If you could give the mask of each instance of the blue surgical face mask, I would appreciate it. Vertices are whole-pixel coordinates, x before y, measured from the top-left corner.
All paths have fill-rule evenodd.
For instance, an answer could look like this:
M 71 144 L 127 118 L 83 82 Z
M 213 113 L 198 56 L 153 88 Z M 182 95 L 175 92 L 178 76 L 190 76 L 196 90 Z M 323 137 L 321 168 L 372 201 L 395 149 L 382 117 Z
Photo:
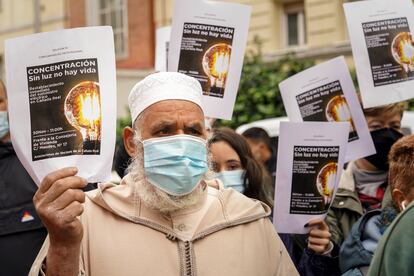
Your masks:
M 200 181 L 202 177 L 207 171 L 208 167 L 207 160 L 206 140 L 200 138 L 188 135 L 175 135 L 166 137 L 148 139 L 143 141 L 144 153 L 144 167 L 146 176 L 149 182 L 155 186 L 171 195 L 180 196 L 188 194 L 192 192 Z
M 4 137 L 9 133 L 9 129 L 8 116 L 6 111 L 0 111 L 0 139 Z
M 222 181 L 225 188 L 229 188 L 230 187 L 241 193 L 243 193 L 245 188 L 244 186 L 244 182 L 245 170 L 235 170 L 233 171 L 223 171 L 219 173 L 215 173 L 210 177 L 213 179 L 218 179 Z

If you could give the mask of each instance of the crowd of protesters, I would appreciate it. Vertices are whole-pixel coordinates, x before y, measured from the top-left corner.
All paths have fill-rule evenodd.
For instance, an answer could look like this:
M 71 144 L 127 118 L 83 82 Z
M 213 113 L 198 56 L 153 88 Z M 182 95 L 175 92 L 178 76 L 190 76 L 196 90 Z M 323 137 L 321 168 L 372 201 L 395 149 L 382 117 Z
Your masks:
M 258 128 L 247 129 L 241 136 L 229 128 L 212 128 L 207 132 L 201 99 L 202 91 L 196 80 L 178 73 L 154 73 L 132 88 L 130 102 L 133 126 L 125 128 L 123 140 L 115 155 L 114 168 L 122 179 L 120 184 L 107 183 L 91 184 L 76 176 L 77 168 L 65 168 L 47 175 L 38 189 L 17 158 L 10 141 L 10 133 L 8 124 L 6 87 L 0 82 L 0 275 L 66 275 L 411 275 L 413 269 L 414 243 L 410 240 L 414 226 L 414 181 L 414 136 L 402 132 L 401 125 L 405 104 L 399 103 L 366 109 L 364 113 L 377 153 L 348 163 L 340 179 L 338 190 L 325 220 L 315 220 L 308 223 L 309 231 L 308 235 L 277 234 L 271 222 L 274 203 L 276 164 L 276 150 L 265 130 Z M 148 156 L 148 152 L 156 153 L 155 157 Z M 184 87 L 186 92 L 178 92 Z

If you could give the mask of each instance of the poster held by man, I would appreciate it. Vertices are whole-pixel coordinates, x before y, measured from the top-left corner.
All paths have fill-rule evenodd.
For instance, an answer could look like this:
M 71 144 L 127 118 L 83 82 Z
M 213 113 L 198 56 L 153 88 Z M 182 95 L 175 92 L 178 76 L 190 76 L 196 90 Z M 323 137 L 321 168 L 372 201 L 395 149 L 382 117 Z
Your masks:
M 79 168 L 79 175 L 85 178 L 91 183 L 109 180 L 115 141 L 116 113 L 116 95 L 115 60 L 112 27 L 89 27 L 42 33 L 7 40 L 5 47 L 7 81 L 9 92 L 9 105 L 10 125 L 13 145 L 19 158 L 26 169 L 37 184 L 50 172 L 62 167 L 75 166 Z
M 231 3 L 225 3 L 209 1 L 199 1 L 177 0 L 174 7 L 171 35 L 168 57 L 168 71 L 184 73 L 197 79 L 201 84 L 203 91 L 203 103 L 205 107 L 206 116 L 216 118 L 231 119 L 238 88 L 247 40 L 251 10 L 249 6 Z

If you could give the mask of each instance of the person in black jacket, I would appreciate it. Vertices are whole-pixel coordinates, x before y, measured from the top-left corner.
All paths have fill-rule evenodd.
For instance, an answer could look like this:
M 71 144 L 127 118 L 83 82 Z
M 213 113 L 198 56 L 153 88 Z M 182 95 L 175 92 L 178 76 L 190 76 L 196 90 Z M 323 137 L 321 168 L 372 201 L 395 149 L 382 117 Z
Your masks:
M 40 219 L 37 215 L 32 200 L 33 196 L 37 189 L 37 187 L 18 159 L 10 141 L 10 135 L 8 126 L 7 111 L 7 101 L 5 87 L 0 79 L 0 266 L 2 275 L 12 275 L 14 276 L 27 275 L 34 260 L 43 243 L 47 233 Z

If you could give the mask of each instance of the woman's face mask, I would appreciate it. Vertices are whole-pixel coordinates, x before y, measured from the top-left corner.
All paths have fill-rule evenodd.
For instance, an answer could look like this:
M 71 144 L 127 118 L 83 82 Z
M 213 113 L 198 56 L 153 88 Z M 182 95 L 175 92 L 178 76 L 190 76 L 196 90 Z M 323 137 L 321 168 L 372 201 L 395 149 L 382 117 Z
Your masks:
M 370 132 L 376 149 L 377 153 L 373 155 L 365 157 L 365 159 L 378 169 L 381 170 L 386 171 L 389 169 L 388 160 L 388 155 L 393 144 L 404 135 L 396 130 L 392 128 L 384 128 Z
M 229 188 L 230 187 L 241 193 L 243 193 L 245 188 L 244 186 L 244 182 L 245 170 L 235 170 L 233 171 L 223 171 L 218 173 L 214 173 L 211 177 L 211 179 L 217 179 L 221 180 L 225 188 Z
M 144 167 L 146 177 L 151 184 L 171 195 L 180 196 L 188 194 L 192 192 L 200 181 L 202 177 L 207 171 L 208 167 L 207 160 L 206 140 L 189 135 L 175 135 L 166 137 L 148 139 L 143 141 L 144 153 Z
M 0 111 L 0 139 L 1 139 L 6 136 L 9 132 L 9 127 L 7 111 Z

